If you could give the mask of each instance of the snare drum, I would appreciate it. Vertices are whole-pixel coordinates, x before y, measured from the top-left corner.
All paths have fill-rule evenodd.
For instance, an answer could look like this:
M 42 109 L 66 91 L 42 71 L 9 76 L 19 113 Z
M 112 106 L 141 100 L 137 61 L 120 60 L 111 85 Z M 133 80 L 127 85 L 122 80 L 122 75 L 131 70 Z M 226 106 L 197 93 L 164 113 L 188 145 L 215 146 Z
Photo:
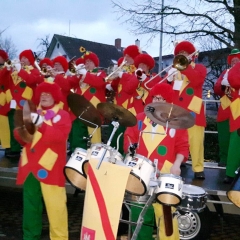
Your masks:
M 139 196 L 144 196 L 147 191 L 151 176 L 155 169 L 155 164 L 151 161 L 142 155 L 136 154 L 133 157 L 128 154 L 127 154 L 125 160 L 124 158 L 124 162 L 127 166 L 132 168 L 127 182 L 126 191 L 127 192 L 134 195 Z
M 90 157 L 94 159 L 101 160 L 103 156 L 104 157 L 104 161 L 108 161 L 114 163 L 115 163 L 118 161 L 123 162 L 123 156 L 113 148 L 105 144 L 97 143 L 96 144 L 92 144 L 90 149 L 91 153 Z M 105 152 L 105 156 L 104 154 Z
M 79 189 L 85 190 L 86 189 L 87 173 L 88 165 L 87 154 L 87 150 L 80 148 L 76 148 L 74 152 L 72 154 L 70 158 L 64 168 L 64 174 L 68 182 L 73 186 Z
M 182 194 L 183 182 L 181 177 L 171 174 L 160 174 L 160 177 L 158 178 L 159 182 L 159 186 L 155 189 L 157 199 L 156 200 L 160 203 L 169 206 L 176 206 L 181 203 Z
M 177 208 L 183 211 L 192 211 L 199 212 L 203 211 L 206 206 L 207 197 L 204 189 L 200 187 L 191 185 L 189 184 L 184 184 L 183 187 L 182 195 L 182 199 L 181 203 Z

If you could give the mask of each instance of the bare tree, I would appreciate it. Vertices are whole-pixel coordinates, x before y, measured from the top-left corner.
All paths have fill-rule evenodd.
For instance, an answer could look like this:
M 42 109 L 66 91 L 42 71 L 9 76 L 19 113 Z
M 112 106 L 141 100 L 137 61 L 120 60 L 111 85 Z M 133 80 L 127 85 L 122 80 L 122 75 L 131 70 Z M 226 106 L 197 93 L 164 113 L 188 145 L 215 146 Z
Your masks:
M 12 41 L 13 40 L 9 37 L 5 38 L 2 37 L 2 33 L 0 36 L 0 49 L 2 49 L 6 51 L 7 52 L 10 59 L 16 58 L 17 54 L 17 50 L 16 47 Z
M 119 14 L 119 19 L 126 23 L 130 24 L 132 28 L 130 31 L 137 35 L 142 34 L 149 34 L 149 38 L 150 40 L 161 32 L 167 35 L 173 41 L 176 37 L 198 42 L 203 37 L 210 36 L 222 44 L 222 47 L 235 48 L 240 48 L 240 0 L 174 0 L 168 1 L 163 5 L 163 1 L 155 0 L 129 1 L 126 8 L 120 1 L 112 0 L 113 7 Z M 163 28 L 160 27 L 163 18 Z
M 49 39 L 50 35 L 46 35 L 45 38 L 40 38 L 36 39 L 40 42 L 38 46 L 39 47 L 41 47 L 41 50 L 36 53 L 37 57 L 39 58 L 43 58 L 47 52 L 50 45 L 50 41 Z

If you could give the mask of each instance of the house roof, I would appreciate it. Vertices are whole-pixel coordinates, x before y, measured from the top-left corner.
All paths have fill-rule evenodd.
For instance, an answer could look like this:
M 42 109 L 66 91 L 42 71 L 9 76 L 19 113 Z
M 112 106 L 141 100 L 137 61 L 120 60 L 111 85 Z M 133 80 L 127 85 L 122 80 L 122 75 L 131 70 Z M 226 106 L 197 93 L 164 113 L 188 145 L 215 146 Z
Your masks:
M 60 43 L 70 60 L 74 57 L 78 58 L 82 56 L 84 54 L 78 50 L 80 47 L 84 47 L 87 51 L 91 51 L 95 53 L 98 57 L 100 61 L 100 67 L 107 68 L 111 64 L 111 60 L 116 60 L 116 61 L 121 57 L 123 56 L 123 47 L 119 50 L 113 45 L 104 44 L 85 40 L 81 39 L 64 36 L 55 34 L 54 35 L 51 42 L 45 57 L 49 57 L 50 58 L 55 47 L 57 43 Z

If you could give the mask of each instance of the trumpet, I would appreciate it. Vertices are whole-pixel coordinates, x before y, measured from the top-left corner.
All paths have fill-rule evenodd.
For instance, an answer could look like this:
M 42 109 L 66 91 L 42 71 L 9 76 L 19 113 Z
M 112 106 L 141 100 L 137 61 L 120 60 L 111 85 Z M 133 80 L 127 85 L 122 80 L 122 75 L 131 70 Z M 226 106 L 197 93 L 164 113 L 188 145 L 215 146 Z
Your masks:
M 105 78 L 105 82 L 106 82 L 111 79 L 111 77 L 124 67 L 124 66 L 127 62 L 125 59 L 125 57 L 122 62 L 119 66 L 120 67 L 118 67 Z
M 193 53 L 187 56 L 183 55 L 184 54 L 179 54 L 175 56 L 173 60 L 173 64 L 168 66 L 157 74 L 148 80 L 144 85 L 146 89 L 150 90 L 152 88 L 147 87 L 147 84 L 150 82 L 162 73 L 169 70 L 171 67 L 175 68 L 179 71 L 183 71 L 184 70 L 188 67 L 192 60 L 191 58 L 195 55 L 195 56 L 198 55 L 199 51 L 198 50 Z M 164 81 L 170 76 L 175 73 L 172 73 L 172 74 L 165 77 L 158 83 L 160 83 Z
M 69 70 L 72 75 L 73 75 L 77 74 L 77 70 L 83 69 L 86 68 L 84 64 L 83 63 L 81 67 L 77 67 L 77 65 L 76 64 L 72 62 L 69 67 Z

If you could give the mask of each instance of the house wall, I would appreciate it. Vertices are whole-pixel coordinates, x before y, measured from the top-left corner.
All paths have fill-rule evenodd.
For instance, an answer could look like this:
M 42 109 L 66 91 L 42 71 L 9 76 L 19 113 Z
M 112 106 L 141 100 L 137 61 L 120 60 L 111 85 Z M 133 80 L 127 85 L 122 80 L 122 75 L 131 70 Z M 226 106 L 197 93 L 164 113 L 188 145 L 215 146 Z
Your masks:
M 62 56 L 66 57 L 67 61 L 68 61 L 70 60 L 66 54 L 66 53 L 63 48 L 61 44 L 57 42 L 52 53 L 50 57 L 50 59 L 52 59 L 58 56 Z

